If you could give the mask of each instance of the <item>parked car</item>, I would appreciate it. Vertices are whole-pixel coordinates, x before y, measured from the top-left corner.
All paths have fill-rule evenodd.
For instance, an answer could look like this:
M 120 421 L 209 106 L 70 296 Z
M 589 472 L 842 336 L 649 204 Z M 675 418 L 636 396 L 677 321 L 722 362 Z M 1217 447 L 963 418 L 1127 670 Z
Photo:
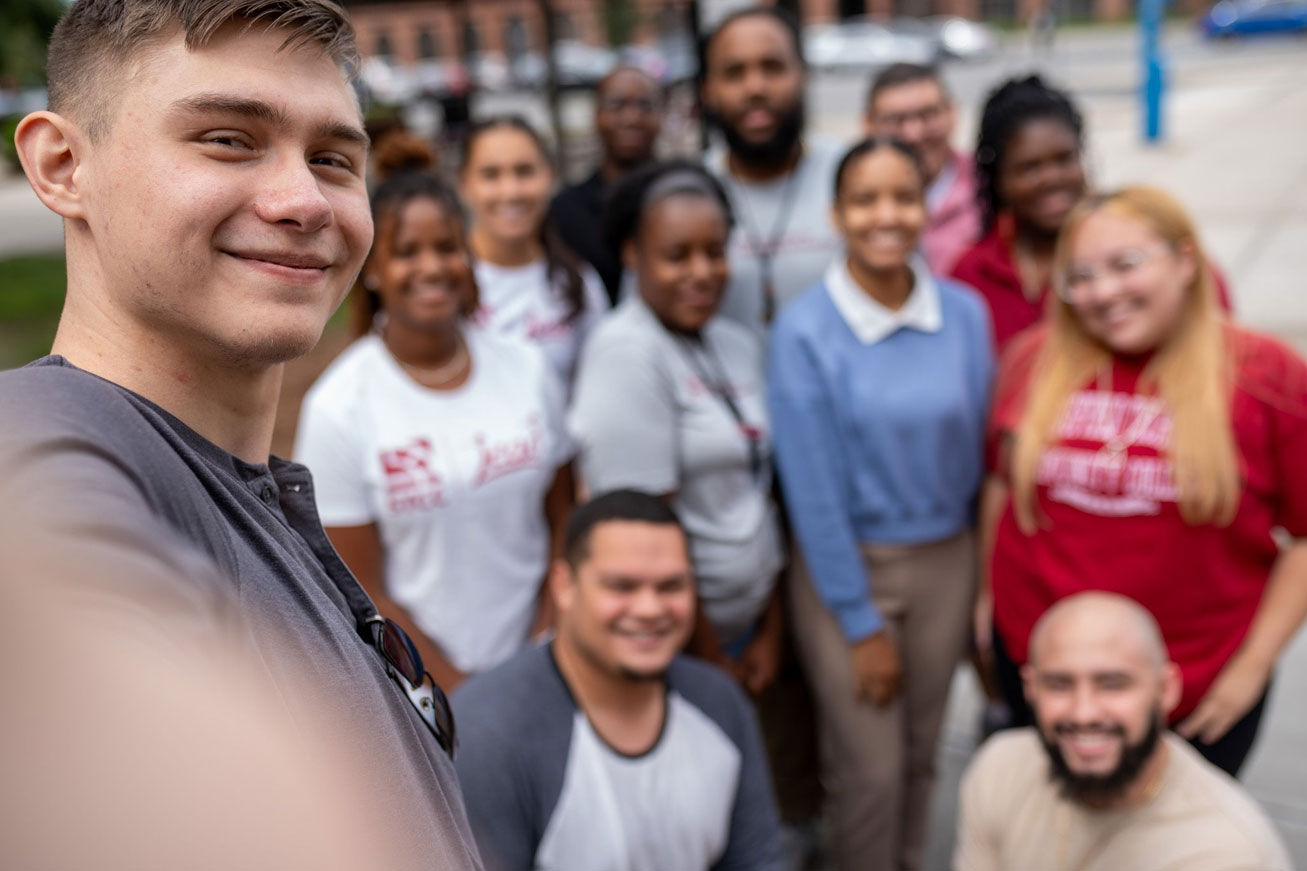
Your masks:
M 1307 0 L 1222 0 L 1209 9 L 1200 21 L 1201 30 L 1209 38 L 1272 33 L 1307 32 Z
M 820 70 L 860 70 L 884 66 L 898 62 L 906 62 L 930 65 L 938 61 L 942 53 L 939 43 L 932 36 L 916 33 L 896 32 L 887 26 L 857 17 L 837 24 L 809 26 L 804 32 L 804 52 L 809 65 Z
M 558 84 L 562 87 L 589 87 L 594 85 L 617 64 L 617 55 L 609 49 L 571 40 L 556 42 L 553 52 Z M 545 85 L 547 71 L 543 55 L 538 52 L 527 52 L 515 56 L 511 61 L 509 71 L 512 81 L 519 86 L 535 88 Z
M 925 18 L 897 18 L 889 25 L 892 32 L 931 39 L 936 44 L 939 54 L 943 57 L 963 60 L 980 59 L 992 56 L 997 49 L 998 41 L 993 31 L 983 23 L 956 16 L 932 16 Z
M 652 45 L 636 44 L 624 46 L 619 53 L 620 63 L 639 68 L 664 85 L 668 86 L 695 78 L 698 70 L 698 61 L 692 38 L 687 35 L 666 37 Z

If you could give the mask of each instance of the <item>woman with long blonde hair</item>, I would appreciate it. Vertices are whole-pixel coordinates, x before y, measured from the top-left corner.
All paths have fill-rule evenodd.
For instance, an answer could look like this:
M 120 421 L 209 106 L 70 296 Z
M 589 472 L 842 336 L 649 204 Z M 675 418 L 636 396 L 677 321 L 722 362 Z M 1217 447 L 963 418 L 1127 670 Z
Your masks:
M 1030 722 L 1018 672 L 1033 624 L 1052 602 L 1083 589 L 1107 590 L 1134 598 L 1155 614 L 1184 677 L 1184 695 L 1169 721 L 1213 763 L 1236 774 L 1256 736 L 1274 663 L 1307 614 L 1307 364 L 1275 339 L 1228 324 L 1221 311 L 1212 273 L 1190 218 L 1172 197 L 1152 187 L 1132 187 L 1086 200 L 1069 216 L 1055 251 L 1053 277 L 1056 296 L 1048 322 L 1016 339 L 1002 359 L 990 430 L 990 474 L 982 500 L 980 532 L 989 570 L 974 617 L 981 653 L 993 652 L 1000 685 L 1021 726 Z

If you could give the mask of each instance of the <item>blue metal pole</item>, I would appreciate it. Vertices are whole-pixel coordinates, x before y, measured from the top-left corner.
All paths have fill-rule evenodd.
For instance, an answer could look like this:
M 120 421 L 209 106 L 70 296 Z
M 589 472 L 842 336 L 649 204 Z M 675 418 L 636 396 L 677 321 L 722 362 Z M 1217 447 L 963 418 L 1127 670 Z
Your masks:
M 1160 37 L 1166 0 L 1141 0 L 1139 7 L 1139 19 L 1141 32 L 1143 77 L 1140 96 L 1143 103 L 1143 133 L 1147 144 L 1158 144 L 1163 138 L 1163 105 L 1166 88 L 1166 77 L 1165 60 L 1161 52 Z

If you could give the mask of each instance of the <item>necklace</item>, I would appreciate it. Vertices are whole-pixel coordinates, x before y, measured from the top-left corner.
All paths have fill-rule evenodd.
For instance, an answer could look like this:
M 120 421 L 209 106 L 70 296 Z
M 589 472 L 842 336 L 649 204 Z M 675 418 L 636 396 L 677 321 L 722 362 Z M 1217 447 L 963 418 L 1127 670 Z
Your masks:
M 452 358 L 447 362 L 436 367 L 426 367 L 405 362 L 395 358 L 402 368 L 421 385 L 432 388 L 440 388 L 463 375 L 470 358 L 465 342 L 460 335 L 458 346 Z
M 1143 409 L 1137 410 L 1133 419 L 1124 431 L 1117 424 L 1112 413 L 1112 399 L 1115 395 L 1112 389 L 1112 376 L 1109 363 L 1099 374 L 1096 380 L 1096 391 L 1099 395 L 1100 407 L 1099 420 L 1100 432 L 1113 432 L 1099 450 L 1114 459 L 1124 453 L 1148 431 L 1163 412 L 1163 403 L 1158 399 L 1152 397 Z M 1106 374 L 1107 388 L 1103 387 L 1104 374 Z
M 773 275 L 773 263 L 790 221 L 794 196 L 797 191 L 797 181 L 802 165 L 802 150 L 799 159 L 788 175 L 782 188 L 780 205 L 775 215 L 768 235 L 764 238 L 755 227 L 753 209 L 743 185 L 738 183 L 731 185 L 738 201 L 743 207 L 739 215 L 741 225 L 749 245 L 753 250 L 759 268 L 763 307 L 763 324 L 770 324 L 776 309 L 776 293 Z

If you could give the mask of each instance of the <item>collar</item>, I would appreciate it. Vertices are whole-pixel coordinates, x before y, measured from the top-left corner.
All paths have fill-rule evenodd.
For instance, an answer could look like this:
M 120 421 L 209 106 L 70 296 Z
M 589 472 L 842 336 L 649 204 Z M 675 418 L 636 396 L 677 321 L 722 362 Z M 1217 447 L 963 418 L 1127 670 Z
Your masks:
M 959 162 L 956 152 L 952 152 L 941 168 L 937 176 L 926 189 L 925 195 L 927 210 L 932 214 L 938 211 L 959 177 Z
M 913 277 L 913 287 L 904 305 L 898 311 L 892 311 L 871 298 L 855 281 L 848 270 L 846 258 L 842 256 L 832 262 L 825 273 L 824 281 L 835 307 L 859 341 L 866 345 L 872 345 L 886 338 L 901 328 L 908 328 L 927 333 L 939 332 L 942 325 L 942 315 L 938 289 L 923 260 L 915 255 L 910 264 Z

